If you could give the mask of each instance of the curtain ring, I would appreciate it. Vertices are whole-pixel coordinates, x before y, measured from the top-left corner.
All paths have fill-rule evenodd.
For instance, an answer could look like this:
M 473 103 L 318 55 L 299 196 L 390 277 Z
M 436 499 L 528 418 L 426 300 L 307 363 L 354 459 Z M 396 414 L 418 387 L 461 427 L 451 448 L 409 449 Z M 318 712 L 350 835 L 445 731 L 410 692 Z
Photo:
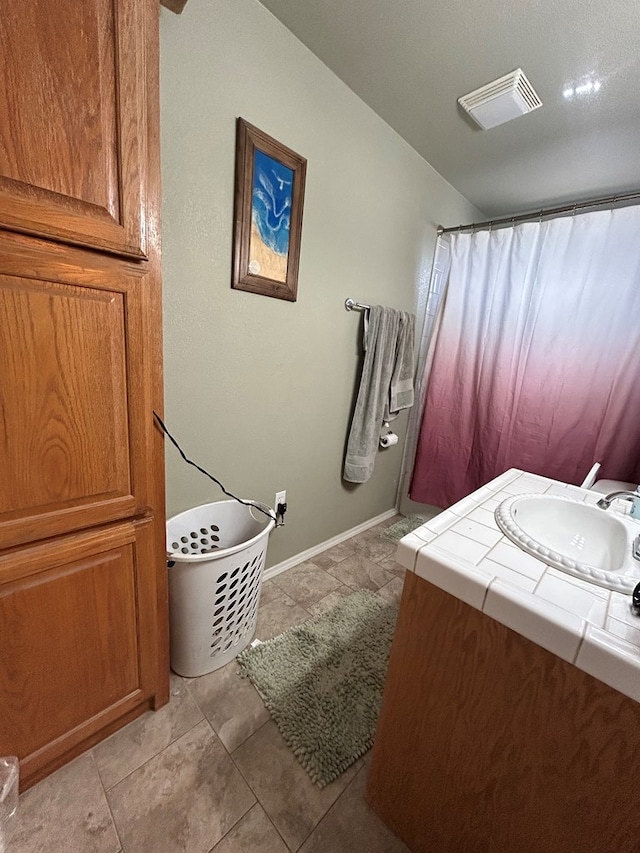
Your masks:
M 539 213 L 539 224 L 542 224 L 543 212 L 542 208 Z
M 576 214 L 577 204 L 576 202 L 573 206 L 572 211 L 572 217 L 575 217 Z

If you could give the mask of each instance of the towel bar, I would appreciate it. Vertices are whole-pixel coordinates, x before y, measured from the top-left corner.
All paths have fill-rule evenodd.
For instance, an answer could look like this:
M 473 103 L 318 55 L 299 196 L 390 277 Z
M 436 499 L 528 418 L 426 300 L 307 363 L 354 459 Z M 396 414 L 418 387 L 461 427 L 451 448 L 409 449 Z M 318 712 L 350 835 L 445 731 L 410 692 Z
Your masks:
M 350 298 L 345 299 L 345 308 L 347 311 L 356 310 L 370 310 L 370 306 L 366 304 L 356 302 Z

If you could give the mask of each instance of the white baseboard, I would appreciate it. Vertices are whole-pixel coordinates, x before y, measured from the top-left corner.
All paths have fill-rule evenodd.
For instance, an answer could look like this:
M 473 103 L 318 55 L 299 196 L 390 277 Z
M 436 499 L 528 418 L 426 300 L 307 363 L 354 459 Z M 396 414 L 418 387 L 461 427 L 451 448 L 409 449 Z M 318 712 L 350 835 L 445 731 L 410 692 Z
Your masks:
M 397 509 L 393 508 L 336 536 L 302 552 L 288 559 L 265 570 L 263 574 L 263 580 L 267 580 L 299 564 L 311 559 L 315 556 L 332 547 L 392 517 L 398 513 Z

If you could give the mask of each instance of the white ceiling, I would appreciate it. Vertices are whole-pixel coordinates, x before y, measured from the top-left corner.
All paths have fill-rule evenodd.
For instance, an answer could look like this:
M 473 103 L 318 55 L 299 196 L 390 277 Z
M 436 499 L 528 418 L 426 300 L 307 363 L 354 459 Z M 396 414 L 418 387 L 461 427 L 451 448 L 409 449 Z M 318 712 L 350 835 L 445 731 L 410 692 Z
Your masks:
M 488 216 L 508 215 L 568 202 L 640 189 L 640 5 L 637 0 L 422 0 L 260 0 L 282 22 L 460 192 Z M 544 104 L 531 114 L 487 131 L 480 130 L 457 105 L 457 98 L 521 66 Z M 601 81 L 598 93 L 566 100 L 562 91 L 590 79 Z

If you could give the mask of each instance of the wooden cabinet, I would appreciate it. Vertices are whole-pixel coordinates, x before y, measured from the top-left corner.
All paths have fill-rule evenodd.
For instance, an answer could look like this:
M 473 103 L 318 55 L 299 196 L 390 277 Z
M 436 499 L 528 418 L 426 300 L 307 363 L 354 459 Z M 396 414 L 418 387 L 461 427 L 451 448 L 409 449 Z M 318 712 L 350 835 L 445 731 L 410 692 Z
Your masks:
M 0 425 L 0 754 L 18 754 L 24 788 L 140 713 L 168 700 L 167 598 L 164 553 L 164 489 L 163 442 L 152 415 L 162 408 L 158 113 L 158 9 L 156 0 L 21 0 L 7 0 L 0 16 Z
M 640 816 L 637 806 L 637 768 L 640 761 L 640 705 L 446 592 L 407 571 L 369 771 L 367 797 L 369 804 L 414 853 L 614 853 L 636 853 L 640 848 Z

